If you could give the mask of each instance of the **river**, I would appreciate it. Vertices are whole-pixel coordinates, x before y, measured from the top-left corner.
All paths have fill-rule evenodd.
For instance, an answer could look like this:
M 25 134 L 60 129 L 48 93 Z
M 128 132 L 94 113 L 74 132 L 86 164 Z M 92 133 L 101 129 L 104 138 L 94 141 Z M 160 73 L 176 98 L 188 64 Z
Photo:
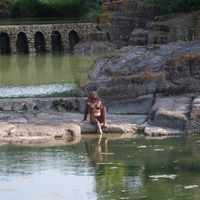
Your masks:
M 97 135 L 83 135 L 80 141 L 58 145 L 51 146 L 43 145 L 33 145 L 25 146 L 13 144 L 0 144 L 0 195 L 2 200 L 55 200 L 64 199 L 77 200 L 81 199 L 86 200 L 90 199 L 95 200 L 114 200 L 119 199 L 142 200 L 198 200 L 200 195 L 200 138 L 196 137 L 187 137 L 149 138 L 142 136 L 130 138 L 123 138 L 122 135 L 110 135 L 104 134 L 102 138 Z M 44 53 L 46 54 L 30 54 L 0 55 L 0 90 L 1 98 L 35 97 L 70 96 L 76 84 L 84 84 L 87 78 L 88 70 L 97 56 L 88 56 L 69 54 L 64 53 L 60 54 Z
M 144 199 L 153 200 L 198 200 L 200 193 L 200 138 L 180 137 L 158 138 L 146 138 L 142 136 L 131 138 L 122 138 L 121 135 L 107 135 L 105 133 L 101 139 L 98 135 L 83 136 L 79 142 L 75 143 L 67 143 L 62 145 L 46 146 L 23 146 L 10 144 L 0 146 L 0 189 L 1 199 L 6 200 L 53 200 L 66 199 L 77 200 L 81 199 L 104 200 L 129 199 L 134 200 Z
M 38 97 L 48 97 L 57 96 L 55 97 L 69 96 L 71 95 L 71 91 L 78 85 L 84 84 L 87 79 L 88 70 L 91 65 L 97 57 L 96 55 L 92 55 L 88 56 L 84 55 L 76 55 L 68 53 L 59 53 L 55 54 L 51 53 L 45 53 L 43 54 L 20 54 L 4 55 L 0 55 L 0 98 Z

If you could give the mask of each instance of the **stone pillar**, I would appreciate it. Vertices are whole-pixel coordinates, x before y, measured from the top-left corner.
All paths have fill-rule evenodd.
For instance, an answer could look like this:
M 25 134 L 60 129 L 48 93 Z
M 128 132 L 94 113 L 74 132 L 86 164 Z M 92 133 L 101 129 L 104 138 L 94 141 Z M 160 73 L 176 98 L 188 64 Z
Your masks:
M 44 34 L 45 42 L 46 51 L 48 52 L 52 51 L 51 38 L 51 32 Z
M 50 25 L 45 25 L 43 26 L 43 30 L 42 32 L 44 36 L 45 40 L 45 45 L 47 53 L 48 51 L 50 52 L 52 51 L 51 38 L 52 33 L 54 30 L 52 29 L 56 29 L 55 26 L 56 25 L 48 24 Z
M 30 30 L 26 32 L 27 40 L 30 54 L 31 53 L 35 53 L 36 51 L 34 43 L 34 31 L 32 30 L 33 31 Z
M 10 47 L 11 53 L 17 53 L 17 49 L 16 45 L 18 32 L 16 28 L 14 27 L 12 27 L 10 31 L 9 29 L 10 34 L 9 32 L 10 42 Z
M 69 40 L 69 29 L 64 28 L 61 33 L 62 40 L 63 50 L 66 51 L 70 49 Z

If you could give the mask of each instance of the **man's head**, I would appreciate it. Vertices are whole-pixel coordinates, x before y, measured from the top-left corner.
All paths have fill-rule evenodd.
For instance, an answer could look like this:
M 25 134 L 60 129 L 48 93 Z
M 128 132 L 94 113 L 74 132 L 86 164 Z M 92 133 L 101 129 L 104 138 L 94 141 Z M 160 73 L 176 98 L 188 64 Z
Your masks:
M 91 91 L 89 94 L 89 98 L 90 100 L 94 99 L 98 99 L 98 96 L 96 92 L 95 91 Z

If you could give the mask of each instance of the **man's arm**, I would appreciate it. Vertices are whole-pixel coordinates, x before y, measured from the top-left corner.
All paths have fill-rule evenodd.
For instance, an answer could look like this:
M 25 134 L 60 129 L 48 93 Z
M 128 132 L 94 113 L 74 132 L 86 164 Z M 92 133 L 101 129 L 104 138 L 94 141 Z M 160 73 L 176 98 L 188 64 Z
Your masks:
M 101 101 L 100 102 L 100 109 L 102 110 L 104 107 Z
M 86 102 L 84 113 L 84 117 L 83 120 L 84 122 L 87 118 L 87 115 L 89 110 L 88 103 Z

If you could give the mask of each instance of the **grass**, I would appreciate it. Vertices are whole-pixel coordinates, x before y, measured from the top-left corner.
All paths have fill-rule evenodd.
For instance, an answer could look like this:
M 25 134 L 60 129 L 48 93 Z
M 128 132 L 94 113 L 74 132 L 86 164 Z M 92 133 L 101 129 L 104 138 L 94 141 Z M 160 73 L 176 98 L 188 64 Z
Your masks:
M 80 74 L 75 74 L 74 79 L 74 83 L 77 88 L 85 85 L 87 80 L 88 79 L 84 76 Z
M 82 19 L 84 19 L 91 22 L 97 22 L 98 24 L 100 15 L 101 14 L 103 13 L 103 9 L 98 4 L 94 3 L 91 2 L 90 4 L 89 2 L 85 8 L 85 13 L 82 17 Z

